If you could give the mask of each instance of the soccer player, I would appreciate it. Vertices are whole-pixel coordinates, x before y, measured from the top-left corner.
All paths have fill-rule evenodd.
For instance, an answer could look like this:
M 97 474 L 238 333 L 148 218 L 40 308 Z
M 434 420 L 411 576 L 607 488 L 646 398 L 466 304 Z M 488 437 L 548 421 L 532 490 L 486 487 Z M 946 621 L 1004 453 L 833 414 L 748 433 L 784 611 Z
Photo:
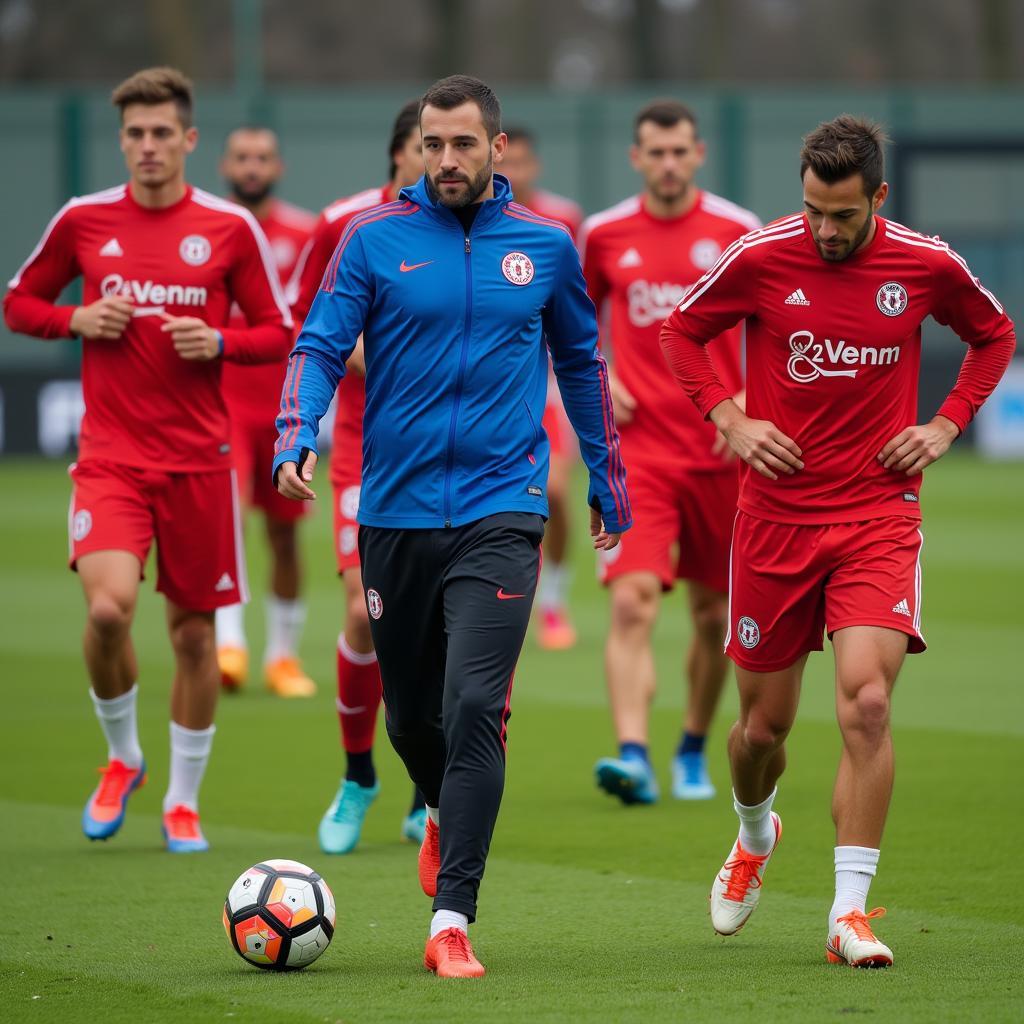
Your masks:
M 595 305 L 610 304 L 609 328 L 602 340 L 611 350 L 611 390 L 629 473 L 637 524 L 621 545 L 601 558 L 600 577 L 610 594 L 611 616 L 605 655 L 609 695 L 619 755 L 598 760 L 595 771 L 599 786 L 628 804 L 655 802 L 660 794 L 648 752 L 648 719 L 656 685 L 652 635 L 662 598 L 680 578 L 686 581 L 692 636 L 685 663 L 688 697 L 681 737 L 671 763 L 672 795 L 679 799 L 709 799 L 715 792 L 707 771 L 704 748 L 729 663 L 722 650 L 727 614 L 728 546 L 737 493 L 737 464 L 712 425 L 706 423 L 667 373 L 659 345 L 660 325 L 685 292 L 734 240 L 760 223 L 754 214 L 696 186 L 695 177 L 706 156 L 693 110 L 674 99 L 656 99 L 636 114 L 630 161 L 643 180 L 644 192 L 586 220 L 581 233 L 584 273 Z M 732 328 L 714 341 L 709 351 L 731 395 L 741 390 L 741 328 Z
M 263 662 L 264 681 L 270 691 L 282 697 L 309 697 L 316 693 L 315 683 L 303 672 L 297 651 L 306 611 L 300 598 L 301 574 L 296 528 L 304 507 L 277 494 L 264 468 L 271 463 L 276 432 L 273 425 L 287 362 L 283 361 L 257 366 L 225 363 L 221 382 L 232 428 L 232 450 L 243 501 L 262 510 L 271 556 L 270 592 L 266 599 L 266 641 Z M 315 224 L 315 216 L 272 195 L 284 172 L 276 134 L 264 126 L 242 126 L 227 136 L 219 170 L 229 189 L 231 199 L 252 213 L 269 241 L 280 280 L 288 281 Z M 248 647 L 244 626 L 242 603 L 219 608 L 216 613 L 217 653 L 222 685 L 230 691 L 244 686 L 248 672 Z M 231 326 L 244 326 L 245 321 L 235 309 Z
M 546 501 L 548 442 L 538 427 L 547 385 L 548 351 L 590 475 L 591 528 L 596 549 L 613 547 L 631 519 L 603 361 L 597 353 L 597 326 L 572 239 L 562 225 L 539 217 L 512 201 L 507 180 L 492 172 L 505 147 L 497 96 L 479 79 L 455 75 L 431 85 L 421 100 L 420 119 L 426 175 L 394 201 L 353 218 L 339 243 L 292 355 L 282 398 L 275 469 L 281 493 L 309 501 L 316 460 L 316 429 L 360 335 L 364 338 L 366 386 L 358 541 L 366 601 L 382 675 L 388 735 L 427 802 L 428 824 L 419 859 L 420 886 L 435 902 L 424 964 L 442 977 L 477 977 L 485 973 L 467 938 L 503 787 L 507 728 L 515 666 L 527 630 L 537 577 Z
M 321 847 L 326 853 L 345 854 L 356 848 L 367 811 L 380 792 L 373 760 L 373 745 L 381 693 L 380 673 L 373 645 L 360 571 L 356 523 L 362 473 L 362 430 L 364 395 L 362 346 L 357 344 L 338 389 L 330 465 L 330 480 L 333 493 L 334 539 L 337 564 L 345 591 L 346 620 L 337 642 L 337 709 L 346 761 L 345 775 L 317 830 Z M 369 209 L 397 198 L 401 189 L 415 183 L 423 174 L 418 99 L 403 105 L 394 122 L 389 147 L 389 184 L 334 201 L 319 216 L 313 233 L 298 263 L 290 289 L 297 295 L 292 312 L 297 323 L 302 323 L 316 297 L 327 265 L 351 219 Z M 403 838 L 421 844 L 425 833 L 426 811 L 422 795 L 417 790 L 400 829 Z M 278 496 L 292 505 L 303 505 Z
M 198 793 L 212 744 L 219 679 L 215 650 L 214 609 L 247 598 L 236 483 L 229 440 L 230 426 L 220 387 L 224 362 L 279 362 L 291 341 L 291 319 L 265 237 L 249 211 L 186 184 L 184 163 L 199 141 L 192 119 L 192 85 L 173 68 L 151 68 L 132 75 L 111 96 L 121 115 L 120 144 L 129 171 L 129 183 L 71 200 L 52 218 L 39 244 L 12 280 L 3 304 L 10 329 L 46 339 L 82 338 L 82 380 L 86 405 L 69 513 L 70 567 L 78 572 L 87 606 L 84 652 L 94 706 L 108 744 L 108 763 L 83 812 L 83 830 L 89 839 L 108 839 L 121 827 L 129 794 L 145 782 L 146 768 L 136 729 L 137 662 L 130 634 L 143 567 L 154 539 L 157 545 L 157 589 L 165 595 L 167 624 L 176 665 L 171 692 L 171 774 L 163 806 L 163 833 L 171 852 L 206 850 L 198 814 Z M 79 276 L 84 281 L 82 305 L 55 305 L 62 288 Z M 246 327 L 224 327 L 233 300 L 246 316 Z
M 882 129 L 869 121 L 843 114 L 806 135 L 800 157 L 804 210 L 745 236 L 692 288 L 663 326 L 661 345 L 681 386 L 744 462 L 732 548 L 728 651 L 736 666 L 741 712 L 728 741 L 739 835 L 712 886 L 710 919 L 719 934 L 734 934 L 748 919 L 758 904 L 765 867 L 782 834 L 781 820 L 772 809 L 786 757 L 785 740 L 795 718 L 807 653 L 822 649 L 825 629 L 835 649 L 837 716 L 843 743 L 831 806 L 836 832 L 834 901 L 828 918 L 827 960 L 862 967 L 888 967 L 893 952 L 873 934 L 872 923 L 884 910 L 865 911 L 893 785 L 893 749 L 889 723 L 891 691 L 906 654 L 922 652 L 919 488 L 923 470 L 946 452 L 999 381 L 1015 349 L 1014 329 L 999 303 L 946 244 L 877 215 L 887 196 Z M 916 425 L 922 321 L 929 315 L 955 331 L 969 347 L 956 385 L 930 422 Z M 748 387 L 746 413 L 737 405 L 707 356 L 705 343 L 743 319 L 747 326 Z
M 569 541 L 568 487 L 573 455 L 563 408 L 557 389 L 549 375 L 548 397 L 541 424 L 550 442 L 550 469 L 548 481 L 549 514 L 543 545 L 543 565 L 537 592 L 539 646 L 548 650 L 568 649 L 576 643 L 576 634 L 568 610 L 569 570 L 567 564 Z M 581 207 L 571 200 L 538 187 L 542 167 L 532 134 L 524 128 L 510 126 L 506 131 L 508 143 L 499 169 L 509 180 L 515 200 L 538 215 L 564 224 L 576 238 L 583 218 Z

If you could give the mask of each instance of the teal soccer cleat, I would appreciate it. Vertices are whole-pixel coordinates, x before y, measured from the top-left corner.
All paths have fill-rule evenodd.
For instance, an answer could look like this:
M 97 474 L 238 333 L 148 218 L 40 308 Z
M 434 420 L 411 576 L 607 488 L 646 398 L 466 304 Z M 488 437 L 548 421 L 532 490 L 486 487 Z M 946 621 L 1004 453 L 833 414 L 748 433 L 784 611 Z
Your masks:
M 606 792 L 617 797 L 625 804 L 653 804 L 659 799 L 659 788 L 651 766 L 646 761 L 636 758 L 601 758 L 595 766 L 595 775 L 598 786 Z
M 418 846 L 422 844 L 425 834 L 427 816 L 425 807 L 413 811 L 403 819 L 401 830 L 401 836 L 403 840 L 414 843 Z
M 322 851 L 331 854 L 346 854 L 351 852 L 358 844 L 365 815 L 381 790 L 378 782 L 371 787 L 363 787 L 350 780 L 343 780 L 333 801 L 321 820 L 318 829 L 318 838 Z
M 706 800 L 715 797 L 716 790 L 709 777 L 705 755 L 701 752 L 690 752 L 683 754 L 677 754 L 672 761 L 672 795 L 676 800 Z

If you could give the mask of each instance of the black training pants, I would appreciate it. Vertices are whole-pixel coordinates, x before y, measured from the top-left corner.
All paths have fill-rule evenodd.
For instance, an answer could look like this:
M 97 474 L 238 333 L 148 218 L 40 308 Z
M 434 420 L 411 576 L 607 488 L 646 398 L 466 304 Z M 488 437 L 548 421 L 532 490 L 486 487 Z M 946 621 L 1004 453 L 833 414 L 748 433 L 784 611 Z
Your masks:
M 361 526 L 359 536 L 362 577 L 382 679 L 387 731 L 392 743 L 429 806 L 439 807 L 441 862 L 434 908 L 461 912 L 474 921 L 478 890 L 504 786 L 505 742 L 513 675 L 528 626 L 537 581 L 544 521 L 540 515 L 516 512 L 496 514 L 455 529 L 397 529 Z

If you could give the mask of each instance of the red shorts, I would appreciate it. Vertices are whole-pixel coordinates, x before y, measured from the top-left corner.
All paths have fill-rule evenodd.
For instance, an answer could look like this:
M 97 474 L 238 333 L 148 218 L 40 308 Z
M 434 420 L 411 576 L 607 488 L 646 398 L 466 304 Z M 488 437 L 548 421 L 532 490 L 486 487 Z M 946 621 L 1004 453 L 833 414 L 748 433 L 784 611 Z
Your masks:
M 307 502 L 288 499 L 277 491 L 272 482 L 270 468 L 273 462 L 277 431 L 272 419 L 265 422 L 235 416 L 231 422 L 231 442 L 234 464 L 238 475 L 239 487 L 244 504 L 261 509 L 269 518 L 287 522 L 296 522 L 307 513 Z
M 236 475 L 234 469 L 200 473 L 151 470 L 89 458 L 70 467 L 73 488 L 69 510 L 69 565 L 74 570 L 81 556 L 103 550 L 128 551 L 140 560 L 140 576 L 154 538 L 157 544 L 157 589 L 180 607 L 195 611 L 212 611 L 218 607 L 248 601 L 248 594 Z
M 920 630 L 921 575 L 920 556 L 923 539 L 918 519 L 894 516 L 853 523 L 818 525 L 791 525 L 766 521 L 741 512 L 737 514 L 732 545 L 729 626 L 725 650 L 736 664 L 751 671 L 770 672 L 789 667 L 807 652 L 823 650 L 823 630 L 829 634 L 848 626 L 880 626 L 905 633 L 910 637 L 908 653 L 920 653 L 926 649 Z
M 333 497 L 333 515 L 335 548 L 339 575 L 352 568 L 360 568 L 360 563 L 357 543 L 358 535 L 357 516 L 359 505 L 361 478 L 361 453 L 357 453 L 357 457 L 343 462 L 344 456 L 336 451 L 332 451 L 331 481 Z
M 729 547 L 738 494 L 738 475 L 735 467 L 714 471 L 692 471 L 663 464 L 656 466 L 633 460 L 628 465 L 628 486 L 634 526 L 622 536 L 619 546 L 600 554 L 599 579 L 606 585 L 627 573 L 644 572 L 657 574 L 665 591 L 671 590 L 676 579 L 694 580 L 724 595 L 728 589 Z
M 557 395 L 551 398 L 549 394 L 549 399 L 545 407 L 542 419 L 542 426 L 548 438 L 552 457 L 561 458 L 568 457 L 568 450 L 567 425 L 565 415 Z

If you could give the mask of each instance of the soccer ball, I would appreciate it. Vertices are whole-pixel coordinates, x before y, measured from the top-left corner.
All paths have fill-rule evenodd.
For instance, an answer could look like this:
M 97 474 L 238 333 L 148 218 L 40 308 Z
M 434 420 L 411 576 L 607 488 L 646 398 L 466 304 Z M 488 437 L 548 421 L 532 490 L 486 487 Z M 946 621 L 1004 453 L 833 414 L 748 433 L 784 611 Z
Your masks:
M 262 969 L 281 971 L 297 970 L 307 966 L 317 959 L 329 945 L 334 932 L 336 913 L 334 897 L 326 883 L 313 869 L 296 861 L 281 859 L 263 861 L 246 870 L 230 888 L 224 905 L 222 919 L 228 938 L 236 952 L 248 962 Z

